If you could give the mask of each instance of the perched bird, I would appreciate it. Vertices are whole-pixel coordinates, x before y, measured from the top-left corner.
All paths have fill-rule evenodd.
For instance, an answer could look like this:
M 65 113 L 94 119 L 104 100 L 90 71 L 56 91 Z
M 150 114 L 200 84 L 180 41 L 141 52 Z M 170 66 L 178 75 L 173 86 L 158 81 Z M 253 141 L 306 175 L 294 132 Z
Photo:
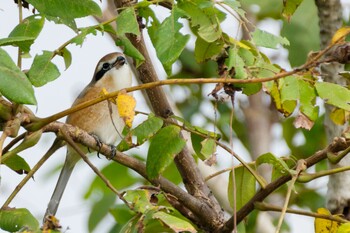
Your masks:
M 130 67 L 126 60 L 125 56 L 121 53 L 112 53 L 101 58 L 96 67 L 95 72 L 91 81 L 84 89 L 77 98 L 73 104 L 73 106 L 93 99 L 100 96 L 103 88 L 110 92 L 116 91 L 131 86 L 132 78 L 132 72 Z M 76 126 L 98 137 L 99 140 L 107 144 L 114 144 L 118 139 L 124 127 L 124 122 L 119 116 L 116 106 L 105 101 L 99 103 L 71 114 L 67 118 L 66 123 Z M 67 145 L 67 150 L 66 159 L 54 191 L 45 214 L 44 221 L 48 215 L 55 215 L 68 181 L 72 173 L 74 167 L 80 158 L 80 156 L 74 149 Z M 81 147 L 87 154 L 87 148 Z

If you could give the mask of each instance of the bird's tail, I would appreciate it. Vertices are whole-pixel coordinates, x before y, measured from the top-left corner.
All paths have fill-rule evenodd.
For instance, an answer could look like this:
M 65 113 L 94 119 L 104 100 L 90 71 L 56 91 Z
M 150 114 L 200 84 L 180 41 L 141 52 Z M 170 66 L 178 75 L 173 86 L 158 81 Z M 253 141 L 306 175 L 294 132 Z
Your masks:
M 55 215 L 57 211 L 59 204 L 63 194 L 73 170 L 76 163 L 77 162 L 76 155 L 74 155 L 70 154 L 70 150 L 68 148 L 66 159 L 62 169 L 60 175 L 53 193 L 49 203 L 43 220 L 45 221 L 46 217 L 50 215 Z

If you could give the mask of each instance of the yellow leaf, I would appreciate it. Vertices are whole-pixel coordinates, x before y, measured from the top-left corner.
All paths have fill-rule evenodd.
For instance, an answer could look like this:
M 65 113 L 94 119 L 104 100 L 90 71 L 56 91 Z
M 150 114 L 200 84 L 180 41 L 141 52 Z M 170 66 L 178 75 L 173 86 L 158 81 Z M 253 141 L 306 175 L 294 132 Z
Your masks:
M 101 96 L 105 96 L 110 93 L 104 88 L 103 87 L 100 93 Z M 116 100 L 113 98 L 109 98 L 111 99 L 107 99 L 110 101 L 115 104 L 116 104 Z
M 350 223 L 345 223 L 343 224 L 339 227 L 339 228 L 337 233 L 349 233 L 350 231 Z
M 250 50 L 251 48 L 243 43 L 231 37 L 230 38 L 230 42 L 234 44 L 239 46 L 240 47 L 245 49 Z
M 338 42 L 343 42 L 345 38 L 350 32 L 350 27 L 343 27 L 339 29 L 338 29 L 333 36 L 331 42 L 331 44 L 340 43 Z
M 120 117 L 124 120 L 125 124 L 130 128 L 132 127 L 132 123 L 134 119 L 135 113 L 134 108 L 135 110 L 136 104 L 136 100 L 131 96 L 126 93 L 120 93 L 117 97 L 117 106 Z
M 343 109 L 335 108 L 330 114 L 330 118 L 335 124 L 340 125 L 344 125 L 347 120 L 348 116 L 347 117 L 348 113 L 348 112 Z
M 314 223 L 315 229 L 315 233 L 337 233 L 338 229 L 341 224 L 341 223 L 334 221 L 329 220 L 320 218 L 316 218 Z M 317 213 L 320 214 L 332 216 L 328 209 L 324 208 L 319 208 L 318 210 L 317 208 Z

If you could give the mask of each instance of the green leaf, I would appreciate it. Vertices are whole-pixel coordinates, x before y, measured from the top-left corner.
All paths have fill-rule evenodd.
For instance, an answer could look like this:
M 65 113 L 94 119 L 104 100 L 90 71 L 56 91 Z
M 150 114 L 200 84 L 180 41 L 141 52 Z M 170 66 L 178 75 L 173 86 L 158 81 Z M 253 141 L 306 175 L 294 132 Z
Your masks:
M 87 36 L 87 35 L 91 34 L 96 35 L 97 33 L 96 29 L 93 27 L 88 27 L 80 29 L 80 33 L 71 40 L 72 45 L 74 42 L 77 45 L 82 45 L 84 41 Z
M 142 218 L 141 220 L 142 215 L 136 215 L 128 221 L 119 232 L 120 233 L 138 233 L 142 229 L 143 232 L 144 228 L 141 223 L 142 223 Z
M 140 145 L 153 136 L 160 130 L 163 125 L 163 121 L 161 118 L 153 116 L 150 116 L 148 119 L 139 125 L 134 129 L 132 134 L 137 137 L 137 144 Z
M 20 104 L 37 104 L 34 94 L 34 90 L 30 82 L 26 76 L 14 63 L 9 56 L 4 50 L 0 48 L 0 93 L 10 100 Z
M 154 136 L 159 130 L 163 125 L 163 120 L 160 118 L 150 115 L 148 119 L 143 122 L 134 129 L 129 132 L 127 136 L 136 136 L 137 138 L 137 145 L 141 145 L 147 140 Z M 124 151 L 130 149 L 131 144 L 127 141 L 127 137 L 125 137 L 118 145 L 117 147 L 118 151 Z
M 123 48 L 124 54 L 125 54 L 135 59 L 136 61 L 136 67 L 140 66 L 143 62 L 145 59 L 143 55 L 137 50 L 129 40 L 128 38 L 124 36 L 119 36 L 116 42 L 117 47 L 118 46 L 124 47 Z
M 318 116 L 318 107 L 315 106 L 316 100 L 316 93 L 314 87 L 308 82 L 300 78 L 293 76 L 289 76 L 282 80 L 281 95 L 281 99 L 282 103 L 292 100 L 296 101 L 300 101 L 300 111 L 306 115 L 311 121 L 315 121 Z
M 28 77 L 31 82 L 34 86 L 39 87 L 44 85 L 49 82 L 54 80 L 60 76 L 60 73 L 58 69 L 55 64 L 52 63 L 51 60 L 53 56 L 53 52 L 47 51 L 43 51 L 43 55 L 36 55 L 34 59 L 33 63 L 29 71 L 28 72 Z
M 271 153 L 265 153 L 257 158 L 256 163 L 256 165 L 257 167 L 262 164 L 266 163 L 272 165 L 274 169 L 275 169 L 280 173 L 285 174 L 290 173 L 290 171 L 289 167 L 286 162 L 285 162 L 281 159 L 277 157 Z
M 63 57 L 65 65 L 65 69 L 67 70 L 70 66 L 72 62 L 72 56 L 70 52 L 67 48 L 63 48 L 63 49 L 59 55 Z
M 40 139 L 42 134 L 42 130 L 37 130 L 39 131 L 31 132 L 27 132 L 24 138 L 19 145 L 18 145 L 10 151 L 9 151 L 3 155 L 2 159 L 2 163 L 6 163 L 8 159 L 22 151 L 23 151 L 37 144 Z
M 268 32 L 256 28 L 254 32 L 252 34 L 252 39 L 254 42 L 256 46 L 260 46 L 273 49 L 277 48 L 278 43 L 279 44 L 284 45 L 289 45 L 289 42 L 287 38 L 279 36 L 274 35 Z
M 191 140 L 193 148 L 199 158 L 204 161 L 205 160 L 207 159 L 216 152 L 216 143 L 214 139 L 208 138 L 202 139 L 204 138 L 194 133 L 191 133 Z
M 192 29 L 199 36 L 204 40 L 208 42 L 213 42 L 220 38 L 222 34 L 220 23 L 225 19 L 225 14 L 217 9 L 212 2 L 204 0 L 199 0 L 193 1 L 180 0 L 182 1 L 178 1 L 178 7 L 185 11 L 189 17 Z
M 96 29 L 101 32 L 107 32 L 113 35 L 116 35 L 116 31 L 112 25 L 108 24 L 105 25 L 102 24 L 98 25 L 100 27 L 96 28 Z
M 39 223 L 36 219 L 27 209 L 23 208 L 15 209 L 8 209 L 4 210 L 4 209 L 0 210 L 0 228 L 3 230 L 11 232 L 16 232 L 22 229 L 26 229 L 26 227 L 28 231 L 35 231 L 39 230 Z
M 110 208 L 110 212 L 118 224 L 124 224 L 128 222 L 135 214 L 136 213 L 132 211 L 124 204 L 117 204 L 116 206 L 111 209 Z
M 285 36 L 292 43 L 287 48 L 289 52 L 288 57 L 289 57 L 289 61 L 292 67 L 297 67 L 305 63 L 310 52 L 311 51 L 320 51 L 319 21 L 318 12 L 316 5 L 314 1 L 303 1 L 294 14 L 289 23 L 282 23 L 281 35 Z M 279 1 L 278 4 L 282 4 L 282 1 Z M 281 7 L 277 9 L 280 11 Z
M 243 166 L 241 167 L 235 168 L 235 173 L 236 195 L 236 209 L 238 210 L 245 204 L 254 196 L 256 184 L 254 176 L 249 172 L 250 171 Z M 233 190 L 234 192 L 233 185 L 232 172 L 231 170 L 229 177 L 228 193 L 228 197 L 231 208 L 233 208 L 234 204 L 234 195 Z
M 289 21 L 291 16 L 293 15 L 296 10 L 302 2 L 304 0 L 286 0 L 284 1 L 283 2 L 284 8 L 282 13 L 285 18 Z
M 136 5 L 140 6 L 142 7 L 138 8 L 138 15 L 146 20 L 146 21 L 145 25 L 149 26 L 149 19 L 152 19 L 152 23 L 155 24 L 160 25 L 160 23 L 153 10 L 149 7 L 150 3 L 149 1 L 139 1 Z
M 4 38 L 0 39 L 0 46 L 5 46 L 9 45 L 16 46 L 20 47 L 23 51 L 29 51 L 29 46 L 26 45 L 34 43 L 35 37 L 23 36 L 15 36 L 17 37 L 12 37 Z
M 73 0 L 75 1 L 67 0 L 28 0 L 29 3 L 34 6 L 36 10 L 37 10 L 42 14 L 47 15 L 53 17 L 58 17 L 65 20 L 70 20 L 78 18 L 85 17 L 90 15 L 101 16 L 102 12 L 98 4 L 91 0 Z
M 123 189 L 128 187 L 132 185 L 140 180 L 139 178 L 132 175 L 129 168 L 128 168 L 117 163 L 110 163 L 101 170 L 101 173 L 106 177 L 107 177 L 111 184 L 117 189 Z M 87 191 L 84 196 L 86 199 L 90 197 L 94 192 L 99 191 L 101 192 L 99 193 L 110 193 L 111 191 L 106 185 L 99 177 L 95 177 Z
M 23 52 L 28 53 L 30 49 L 30 47 L 36 38 L 37 38 L 41 31 L 44 25 L 45 20 L 44 17 L 38 16 L 39 15 L 34 15 L 26 18 L 19 24 L 15 27 L 9 35 L 9 38 L 22 37 L 29 37 L 34 39 L 32 40 L 26 41 L 22 41 L 24 42 L 16 44 L 21 48 Z
M 186 44 L 190 37 L 189 35 L 184 35 L 179 32 L 183 25 L 178 22 L 179 18 L 184 16 L 184 12 L 177 7 L 173 7 L 172 11 L 170 16 L 165 19 L 160 26 L 155 28 L 156 23 L 152 25 L 153 27 L 149 28 L 149 34 L 153 44 L 156 50 L 157 55 L 163 66 L 168 75 L 172 74 L 171 73 L 172 64 L 178 59 Z
M 229 70 L 233 68 L 234 68 L 235 72 L 235 76 L 232 78 L 240 79 L 244 79 L 248 78 L 248 74 L 245 67 L 254 65 L 256 59 L 252 52 L 251 52 L 247 49 L 242 48 L 238 48 L 235 46 L 236 47 L 231 47 L 228 52 L 228 57 L 225 62 L 226 65 Z M 241 88 L 243 93 L 249 96 L 254 94 L 260 91 L 262 87 L 262 83 L 251 83 L 249 84 L 235 84 L 234 86 L 238 88 Z
M 199 37 L 198 36 L 195 45 L 195 52 L 194 50 L 196 60 L 198 63 L 203 62 L 209 59 L 214 59 L 222 50 L 224 46 L 224 42 L 221 40 L 220 39 L 216 41 L 209 43 Z
M 207 158 L 208 158 L 213 155 L 216 151 L 216 144 L 215 140 L 211 139 L 212 138 L 208 138 L 204 140 L 201 143 L 202 147 L 200 153 L 201 151 L 201 154 L 205 156 Z
M 17 155 L 15 155 L 8 158 L 8 159 L 4 164 L 12 170 L 19 174 L 26 174 L 31 170 L 29 164 L 21 157 Z
M 177 217 L 170 214 L 166 213 L 162 211 L 159 211 L 155 213 L 154 212 L 153 217 L 154 219 L 158 219 L 159 220 L 164 224 L 170 228 L 175 232 L 193 232 L 193 233 L 197 232 L 197 231 L 189 222 Z
M 245 17 L 246 12 L 241 8 L 241 3 L 236 0 L 224 0 L 223 3 L 227 5 L 237 13 L 239 14 L 239 16 L 245 19 L 246 19 L 246 15 Z
M 271 82 L 267 82 L 264 84 L 267 92 L 269 93 L 274 102 L 276 109 L 280 112 L 286 117 L 290 116 L 294 111 L 297 104 L 297 102 L 292 100 L 285 100 L 283 103 L 281 99 L 281 94 L 278 85 L 279 81 L 269 81 Z
M 171 163 L 176 155 L 181 152 L 184 147 L 186 143 L 184 139 L 180 135 L 181 130 L 178 126 L 171 125 L 161 129 L 153 138 L 152 142 L 150 144 L 147 159 L 146 166 L 146 170 L 148 175 L 151 180 L 159 176 Z
M 150 202 L 152 193 L 151 193 L 147 190 L 128 190 L 124 196 L 125 200 L 131 203 L 133 207 L 133 210 L 139 213 L 144 213 L 148 210 L 157 208 Z
M 235 87 L 239 87 L 242 88 L 242 93 L 248 96 L 258 93 L 262 88 L 262 83 L 250 83 L 248 84 L 243 84 L 235 85 Z
M 140 35 L 139 25 L 137 21 L 136 14 L 134 8 L 130 7 L 122 11 L 118 16 L 116 21 L 117 23 L 117 35 L 120 36 L 124 36 L 126 32 L 127 33 L 131 33 L 138 36 L 139 35 Z
M 245 69 L 245 63 L 241 56 L 239 55 L 237 47 L 231 47 L 228 52 L 229 54 L 227 55 L 229 55 L 225 62 L 229 70 L 233 68 L 235 69 L 235 77 L 233 78 L 240 79 L 244 79 L 248 77 L 247 73 Z
M 350 111 L 350 90 L 337 84 L 330 83 L 326 82 L 317 82 L 315 85 L 318 95 L 328 104 L 333 105 L 337 107 L 345 110 Z
M 116 195 L 111 193 L 108 194 L 110 195 L 105 195 L 98 201 L 94 203 L 90 211 L 90 214 L 88 220 L 88 228 L 89 232 L 93 232 L 99 224 L 109 212 L 110 209 L 116 201 Z

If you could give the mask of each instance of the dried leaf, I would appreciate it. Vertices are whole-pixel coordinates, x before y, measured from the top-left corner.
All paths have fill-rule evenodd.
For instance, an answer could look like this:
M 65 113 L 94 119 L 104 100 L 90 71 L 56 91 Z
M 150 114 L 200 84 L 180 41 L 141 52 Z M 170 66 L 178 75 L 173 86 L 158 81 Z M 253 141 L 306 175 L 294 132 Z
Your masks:
M 293 125 L 297 128 L 303 128 L 309 130 L 313 127 L 314 123 L 314 122 L 310 120 L 307 116 L 300 112 L 299 112 L 298 116 L 295 119 L 293 123 Z

